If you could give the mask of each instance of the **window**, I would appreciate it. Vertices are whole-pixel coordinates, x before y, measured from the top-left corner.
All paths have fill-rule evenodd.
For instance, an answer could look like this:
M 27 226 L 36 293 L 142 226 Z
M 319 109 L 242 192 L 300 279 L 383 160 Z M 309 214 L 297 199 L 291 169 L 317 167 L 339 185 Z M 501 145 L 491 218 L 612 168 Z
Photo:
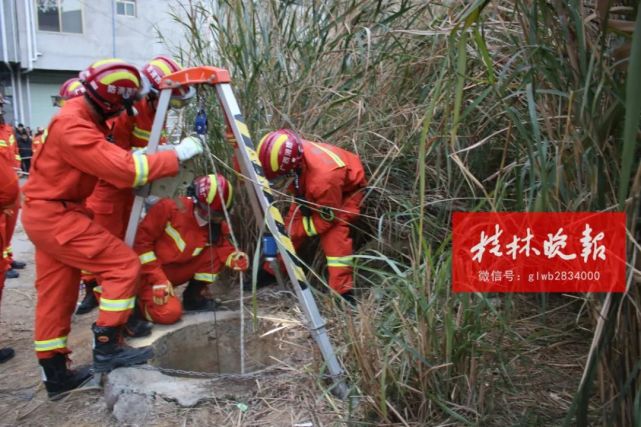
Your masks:
M 119 15 L 134 17 L 136 16 L 136 0 L 116 0 L 116 13 Z
M 38 29 L 42 31 L 62 32 L 71 33 L 82 33 L 83 24 L 82 21 L 82 0 L 37 0 L 38 25 Z

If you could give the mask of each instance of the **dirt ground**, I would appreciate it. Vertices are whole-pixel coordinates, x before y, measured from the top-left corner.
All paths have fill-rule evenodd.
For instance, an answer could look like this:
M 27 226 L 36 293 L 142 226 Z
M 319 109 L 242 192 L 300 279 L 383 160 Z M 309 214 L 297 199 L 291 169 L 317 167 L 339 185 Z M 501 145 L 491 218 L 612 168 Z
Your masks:
M 0 347 L 11 346 L 16 350 L 16 357 L 0 366 L 0 426 L 104 426 L 121 425 L 108 407 L 101 389 L 79 390 L 57 402 L 50 402 L 42 385 L 40 371 L 33 349 L 34 310 L 36 299 L 34 285 L 34 249 L 19 223 L 12 244 L 16 259 L 28 263 L 18 279 L 6 279 L 0 314 Z M 311 340 L 302 344 L 309 347 L 307 354 L 294 366 L 288 366 L 284 375 L 256 379 L 248 393 L 204 402 L 192 408 L 181 408 L 177 403 L 157 397 L 152 400 L 153 409 L 140 425 L 174 426 L 179 425 L 230 425 L 309 426 L 330 425 L 341 420 L 341 402 L 325 398 L 323 387 L 318 380 L 319 357 Z M 97 314 L 95 309 L 90 315 L 74 316 L 69 341 L 74 365 L 91 363 L 91 349 L 92 335 L 90 327 Z M 282 308 L 293 307 L 293 299 L 286 295 L 278 295 L 277 305 Z
M 550 302 L 549 314 L 544 315 L 536 301 L 529 298 L 530 309 L 522 312 L 514 324 L 514 334 L 497 344 L 507 349 L 493 380 L 486 383 L 484 425 L 560 425 L 570 404 L 582 372 L 590 342 L 591 333 L 584 321 L 577 324 L 574 312 L 562 309 L 571 299 L 555 295 Z M 11 346 L 16 350 L 16 358 L 0 366 L 0 426 L 107 426 L 124 425 L 112 413 L 101 389 L 96 388 L 75 392 L 57 402 L 49 402 L 41 382 L 40 371 L 33 350 L 33 326 L 35 301 L 33 248 L 19 223 L 12 243 L 16 259 L 28 262 L 19 279 L 7 279 L 0 311 L 0 347 Z M 181 425 L 293 426 L 306 427 L 329 425 L 374 425 L 370 423 L 355 423 L 356 414 L 351 414 L 348 404 L 332 397 L 317 376 L 321 369 L 321 359 L 307 332 L 300 327 L 302 340 L 297 343 L 303 350 L 294 365 L 284 362 L 283 375 L 256 379 L 246 393 L 208 400 L 190 408 L 183 408 L 173 401 L 155 396 L 151 402 L 152 411 L 138 425 L 172 426 Z M 96 318 L 96 311 L 87 315 L 74 317 L 69 341 L 74 365 L 91 363 L 91 324 Z M 276 312 L 302 318 L 293 297 L 283 292 L 261 295 L 260 305 L 267 305 Z M 222 299 L 235 297 L 223 287 Z

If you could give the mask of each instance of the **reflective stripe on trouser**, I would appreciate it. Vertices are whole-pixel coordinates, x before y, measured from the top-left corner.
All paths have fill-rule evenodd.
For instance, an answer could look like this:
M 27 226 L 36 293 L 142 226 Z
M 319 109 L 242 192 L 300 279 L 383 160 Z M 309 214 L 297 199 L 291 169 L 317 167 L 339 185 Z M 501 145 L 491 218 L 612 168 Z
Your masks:
M 207 282 L 211 279 L 215 280 L 223 265 L 219 259 L 214 248 L 207 247 L 196 257 L 191 258 L 188 262 L 181 264 L 164 264 L 162 268 L 169 281 L 176 287 L 185 283 L 192 279 Z M 182 314 L 182 306 L 179 299 L 175 297 L 169 297 L 168 303 L 160 306 L 153 303 L 153 295 L 152 288 L 154 283 L 145 282 L 144 274 L 138 296 L 138 303 L 142 311 L 149 320 L 155 323 L 168 324 L 174 323 L 179 320 Z
M 320 235 L 320 244 L 327 259 L 328 279 L 329 285 L 332 289 L 341 294 L 353 288 L 353 254 L 352 241 L 350 234 L 349 222 L 353 220 L 358 216 L 359 210 L 359 206 L 362 196 L 360 193 L 355 193 L 352 197 L 348 198 L 336 215 L 333 226 Z M 292 239 L 295 248 L 299 249 L 305 238 L 299 238 L 297 239 Z
M 328 279 L 330 287 L 341 294 L 353 288 L 352 240 L 349 235 L 350 232 L 349 225 L 342 222 L 338 222 L 324 233 L 320 238 L 320 243 L 328 261 L 327 265 L 328 273 Z
M 140 266 L 135 252 L 121 241 L 101 227 L 93 224 L 81 207 L 75 206 L 68 209 L 58 202 L 28 201 L 25 205 L 22 216 L 25 230 L 36 248 L 36 284 L 37 296 L 35 330 L 35 341 L 44 342 L 69 335 L 72 316 L 76 306 L 81 269 L 91 271 L 101 278 L 102 298 L 115 303 L 102 306 L 96 323 L 100 326 L 118 326 L 125 323 L 130 314 Z M 38 358 L 48 358 L 58 353 L 69 353 L 67 346 L 49 350 L 37 351 Z

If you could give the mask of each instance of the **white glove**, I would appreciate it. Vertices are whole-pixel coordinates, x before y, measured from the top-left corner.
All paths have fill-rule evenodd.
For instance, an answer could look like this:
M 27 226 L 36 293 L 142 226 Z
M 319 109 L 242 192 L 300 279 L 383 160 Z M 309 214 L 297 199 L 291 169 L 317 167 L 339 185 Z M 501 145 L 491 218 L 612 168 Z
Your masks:
M 185 138 L 178 144 L 173 146 L 179 160 L 184 161 L 188 160 L 198 155 L 203 153 L 204 149 L 203 144 L 200 138 L 196 136 L 190 136 Z

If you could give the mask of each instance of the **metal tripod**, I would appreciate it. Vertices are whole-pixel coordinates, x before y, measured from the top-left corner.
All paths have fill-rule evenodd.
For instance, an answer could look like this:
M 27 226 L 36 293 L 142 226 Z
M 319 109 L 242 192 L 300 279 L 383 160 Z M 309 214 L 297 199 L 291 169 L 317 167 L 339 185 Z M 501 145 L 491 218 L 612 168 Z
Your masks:
M 242 173 L 246 177 L 245 182 L 257 224 L 265 224 L 275 240 L 288 276 L 304 314 L 309 322 L 308 327 L 322 354 L 333 383 L 330 391 L 343 400 L 349 395 L 342 368 L 335 354 L 328 335 L 325 321 L 320 314 L 302 267 L 285 227 L 281 214 L 273 204 L 274 200 L 270 185 L 264 174 L 248 130 L 231 87 L 231 80 L 227 70 L 208 66 L 203 66 L 185 69 L 165 77 L 160 84 L 161 91 L 147 150 L 150 154 L 156 152 L 167 113 L 172 89 L 183 86 L 206 84 L 214 87 L 228 123 L 238 144 L 234 151 Z M 132 246 L 135 236 L 145 197 L 149 194 L 149 185 L 135 197 L 124 242 Z M 281 282 L 283 277 L 278 277 Z

